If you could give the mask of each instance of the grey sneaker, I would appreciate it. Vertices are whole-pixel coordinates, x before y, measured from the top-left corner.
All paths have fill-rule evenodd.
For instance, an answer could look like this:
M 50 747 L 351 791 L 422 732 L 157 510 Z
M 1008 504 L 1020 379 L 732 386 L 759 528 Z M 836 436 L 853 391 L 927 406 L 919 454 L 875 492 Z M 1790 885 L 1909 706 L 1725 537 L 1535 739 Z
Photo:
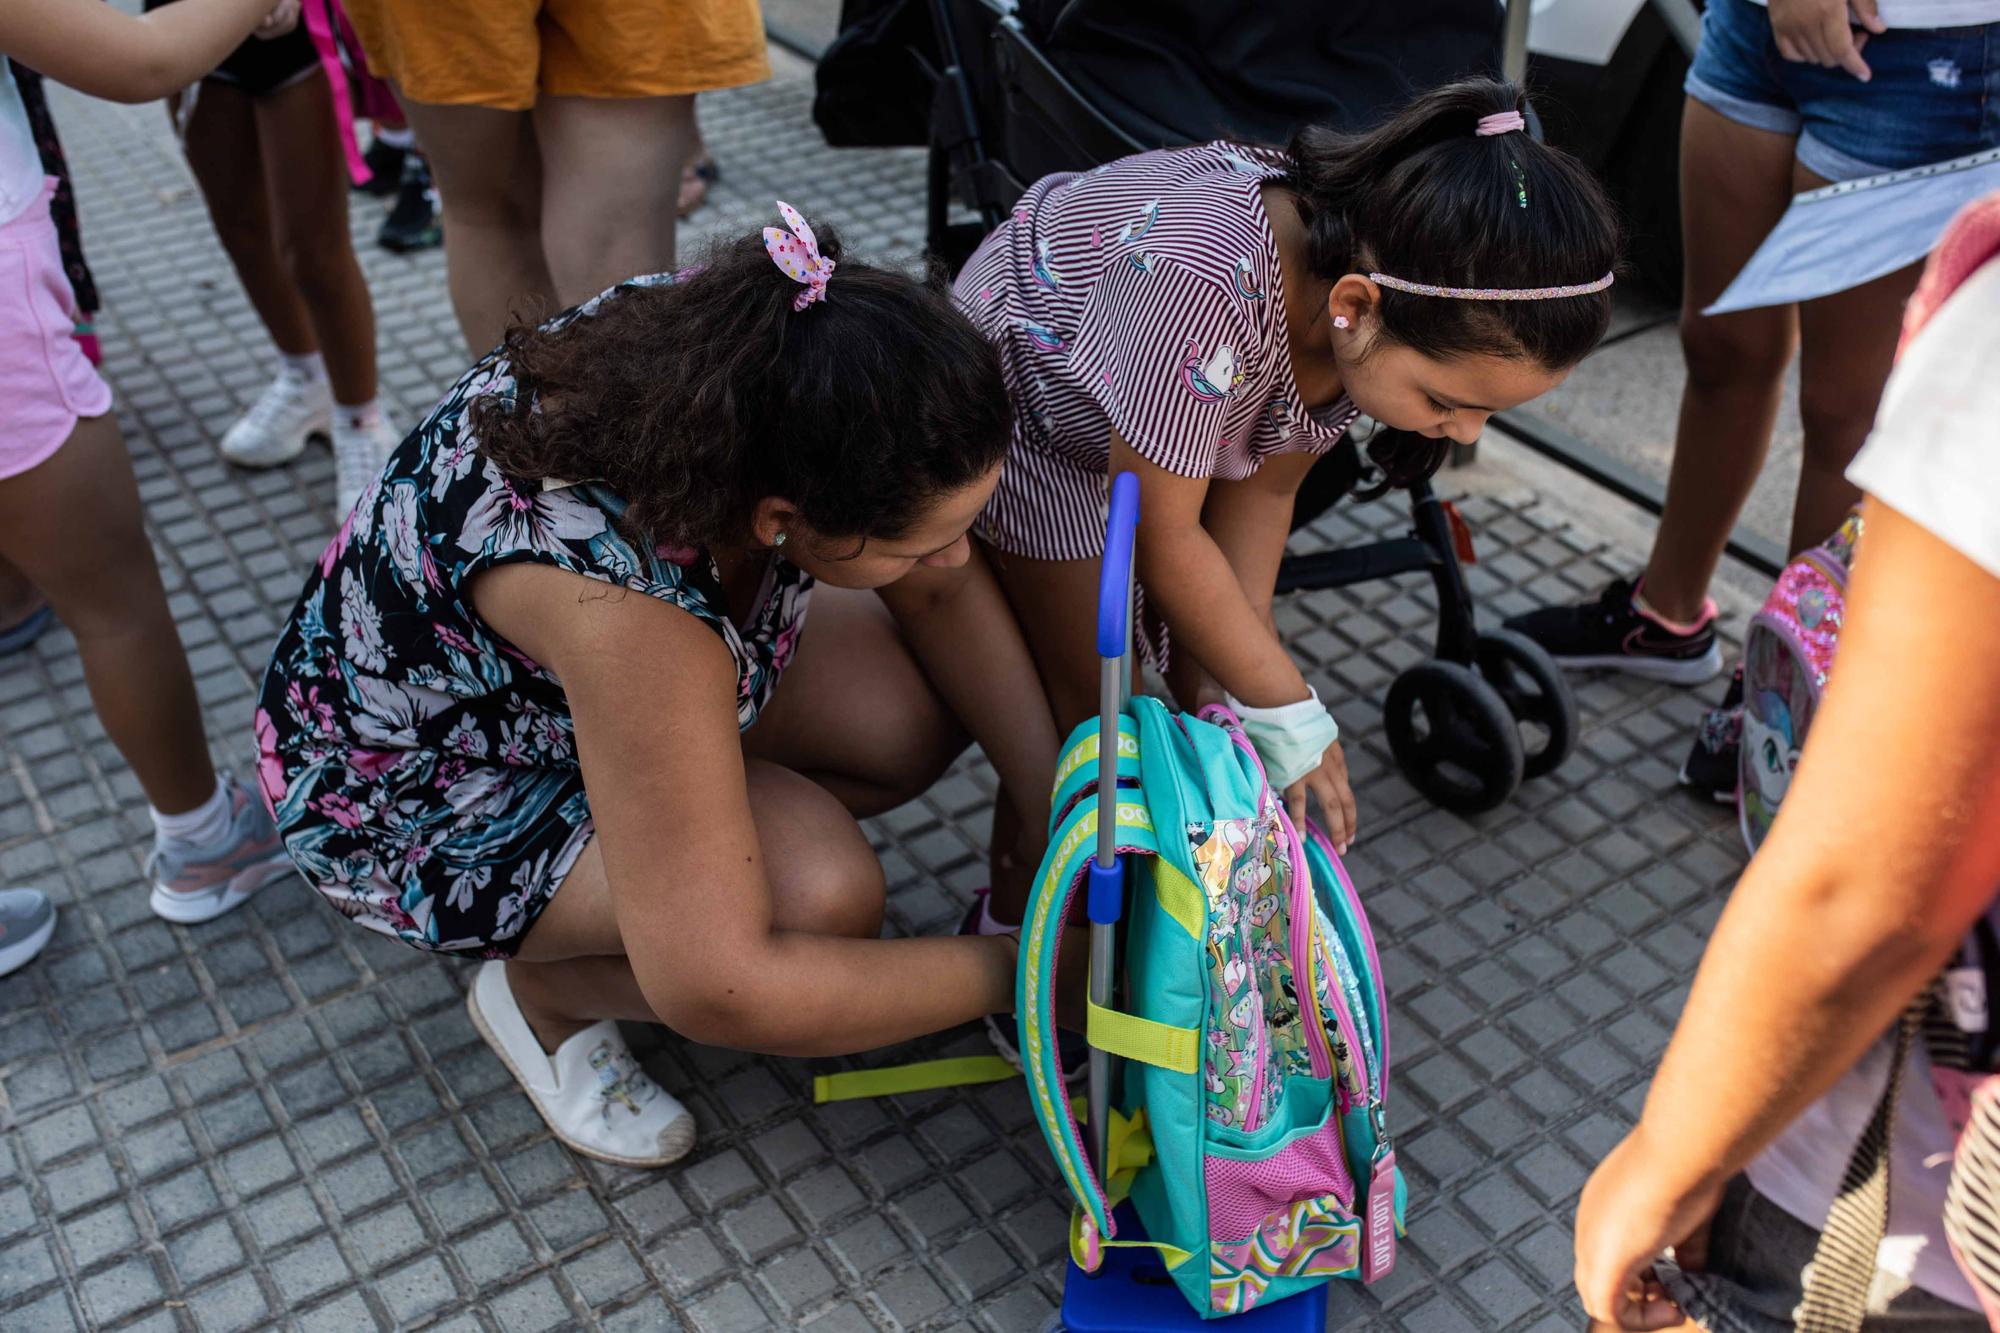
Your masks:
M 241 788 L 232 775 L 223 778 L 231 805 L 230 831 L 214 848 L 184 849 L 157 841 L 145 864 L 152 883 L 151 906 L 158 917 L 179 924 L 195 924 L 211 920 L 237 907 L 257 891 L 294 870 L 269 814 Z
M 30 889 L 0 890 L 0 977 L 11 973 L 26 964 L 39 954 L 50 939 L 56 924 L 55 908 L 44 893 Z

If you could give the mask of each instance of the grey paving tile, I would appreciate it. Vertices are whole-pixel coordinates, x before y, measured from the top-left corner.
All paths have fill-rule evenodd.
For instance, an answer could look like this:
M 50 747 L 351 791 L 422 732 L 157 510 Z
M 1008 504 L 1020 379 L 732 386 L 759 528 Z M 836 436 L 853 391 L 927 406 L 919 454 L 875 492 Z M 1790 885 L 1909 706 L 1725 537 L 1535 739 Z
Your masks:
M 349 928 L 298 883 L 272 887 L 243 912 L 193 932 L 154 921 L 143 894 L 144 798 L 89 713 L 73 635 L 54 632 L 28 657 L 0 663 L 0 880 L 49 884 L 65 907 L 60 932 L 40 964 L 0 983 L 0 1327 L 263 1327 L 607 1328 L 1034 1329 L 1047 1316 L 1061 1269 L 1066 1214 L 1018 1085 L 810 1107 L 805 1062 L 769 1061 L 646 1037 L 640 1054 L 695 1110 L 703 1133 L 693 1161 L 661 1174 L 586 1165 L 558 1144 L 470 1027 L 460 1001 L 467 970 Z M 1358 1330 L 1574 1327 L 1564 1217 L 1589 1166 L 1629 1119 L 1740 858 L 1728 815 L 1679 797 L 1671 769 L 1703 699 L 1617 678 L 1581 683 L 1582 745 L 1568 767 L 1479 820 L 1428 809 L 1394 771 L 1380 740 L 1380 695 L 1394 672 L 1426 655 L 1435 599 L 1420 583 L 1285 598 L 1274 612 L 1310 677 L 1337 696 L 1368 828 L 1351 861 L 1383 942 L 1399 1053 L 1393 1117 L 1416 1191 L 1409 1261 L 1384 1285 L 1335 1293 L 1338 1326 Z M 86 226 L 112 302 L 99 321 L 164 577 L 220 754 L 240 767 L 252 756 L 241 720 L 279 621 L 330 531 L 331 462 L 320 449 L 276 473 L 238 473 L 216 460 L 212 440 L 264 383 L 270 355 L 161 123 L 57 91 L 80 190 L 89 201 L 172 200 L 157 209 L 90 203 Z M 692 232 L 758 225 L 777 189 L 811 185 L 863 249 L 912 253 L 921 237 L 922 153 L 827 152 L 802 135 L 811 89 L 800 70 L 775 84 L 703 98 L 705 134 L 730 171 Z M 994 778 L 974 760 L 869 829 L 892 887 L 887 916 L 905 931 L 948 930 L 977 883 Z M 1639 558 L 1535 503 L 1476 493 L 1463 502 L 1484 559 L 1468 573 L 1484 618 L 1591 591 Z M 463 365 L 437 254 L 392 258 L 367 242 L 374 210 L 355 208 L 359 255 L 376 294 L 386 400 L 409 421 Z M 1332 510 L 1301 541 L 1338 546 L 1400 531 L 1406 511 L 1387 501 Z M 911 1048 L 916 1056 L 977 1050 L 963 1033 Z

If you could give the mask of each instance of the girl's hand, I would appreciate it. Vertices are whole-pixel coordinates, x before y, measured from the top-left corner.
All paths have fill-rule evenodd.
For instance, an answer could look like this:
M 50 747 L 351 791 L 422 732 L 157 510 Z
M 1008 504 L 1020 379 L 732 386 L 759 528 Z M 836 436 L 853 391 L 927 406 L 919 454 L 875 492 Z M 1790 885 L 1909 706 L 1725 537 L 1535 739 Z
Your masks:
M 1286 790 L 1284 796 L 1294 826 L 1303 831 L 1305 824 L 1307 792 L 1311 793 L 1317 801 L 1326 831 L 1338 852 L 1344 855 L 1358 827 L 1356 802 L 1351 790 L 1343 750 L 1336 740 L 1324 753 L 1319 767 Z
M 1575 1230 L 1575 1284 L 1587 1314 L 1607 1327 L 1622 1330 L 1653 1330 L 1680 1327 L 1685 1318 L 1652 1274 L 1652 1264 L 1671 1246 L 1681 1266 L 1696 1270 L 1704 1264 L 1708 1226 L 1722 1195 L 1721 1183 L 1677 1188 L 1670 1183 L 1676 1173 L 1666 1158 L 1653 1150 L 1643 1122 L 1605 1158 L 1587 1183 L 1580 1200 Z
M 269 14 L 253 31 L 253 36 L 262 40 L 269 40 L 285 35 L 296 27 L 300 19 L 302 0 L 278 0 Z
M 1860 55 L 1869 35 L 1887 31 L 1878 14 L 1877 0 L 1851 0 L 1851 19 L 1849 0 L 1770 0 L 1769 11 L 1775 42 L 1782 57 L 1788 61 L 1843 68 L 1861 82 L 1869 81 L 1873 73 Z M 1856 23 L 1865 31 L 1854 32 Z

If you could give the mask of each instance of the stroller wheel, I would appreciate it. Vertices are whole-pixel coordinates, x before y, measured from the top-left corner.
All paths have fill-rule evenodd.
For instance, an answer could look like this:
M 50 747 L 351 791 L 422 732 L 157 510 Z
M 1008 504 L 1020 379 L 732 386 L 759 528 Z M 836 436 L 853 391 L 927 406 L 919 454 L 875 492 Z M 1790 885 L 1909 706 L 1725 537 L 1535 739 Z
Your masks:
M 1384 723 L 1391 750 L 1408 779 L 1434 803 L 1458 813 L 1476 813 L 1496 808 L 1519 787 L 1525 763 L 1519 727 L 1499 693 L 1468 666 L 1442 660 L 1429 660 L 1405 670 L 1391 685 L 1384 707 Z
M 1570 753 L 1580 728 L 1574 694 L 1559 667 L 1539 644 L 1515 631 L 1500 629 L 1479 633 L 1474 662 L 1481 677 L 1495 689 L 1519 728 L 1525 760 L 1524 777 L 1540 777 L 1554 771 Z

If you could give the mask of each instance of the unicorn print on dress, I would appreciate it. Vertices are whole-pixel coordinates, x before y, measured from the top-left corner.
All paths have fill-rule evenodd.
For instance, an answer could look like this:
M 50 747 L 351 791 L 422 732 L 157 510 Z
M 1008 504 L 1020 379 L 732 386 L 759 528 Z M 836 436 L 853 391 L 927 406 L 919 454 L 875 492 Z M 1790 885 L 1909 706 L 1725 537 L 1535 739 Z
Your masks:
M 1149 252 L 1138 252 L 1128 256 L 1128 262 L 1136 269 L 1145 273 L 1152 273 L 1156 268 L 1157 256 Z
M 1230 170 L 1243 174 L 1256 175 L 1266 174 L 1267 168 L 1231 150 L 1224 150 L 1222 154 L 1223 160 Z
M 1137 242 L 1150 232 L 1157 221 L 1160 208 L 1159 200 L 1155 199 L 1144 205 L 1137 216 L 1127 221 L 1114 236 L 1114 244 L 1129 244 Z
M 1265 300 L 1266 292 L 1256 290 L 1253 278 L 1253 264 L 1247 256 L 1237 260 L 1234 272 L 1234 282 L 1237 294 L 1247 300 Z
M 1244 379 L 1233 348 L 1225 342 L 1204 360 L 1197 339 L 1189 338 L 1188 343 L 1189 355 L 1183 364 L 1181 374 L 1182 384 L 1198 399 L 1205 402 L 1221 401 L 1232 397 Z
M 1062 279 L 1053 262 L 1048 241 L 1043 239 L 1036 242 L 1034 258 L 1031 265 L 1034 276 L 1040 285 L 1051 291 L 1060 291 L 1062 284 Z
M 1019 325 L 1023 331 L 1036 346 L 1044 350 L 1059 352 L 1065 350 L 1067 345 L 1062 337 L 1056 331 L 1034 321 L 1022 318 Z

